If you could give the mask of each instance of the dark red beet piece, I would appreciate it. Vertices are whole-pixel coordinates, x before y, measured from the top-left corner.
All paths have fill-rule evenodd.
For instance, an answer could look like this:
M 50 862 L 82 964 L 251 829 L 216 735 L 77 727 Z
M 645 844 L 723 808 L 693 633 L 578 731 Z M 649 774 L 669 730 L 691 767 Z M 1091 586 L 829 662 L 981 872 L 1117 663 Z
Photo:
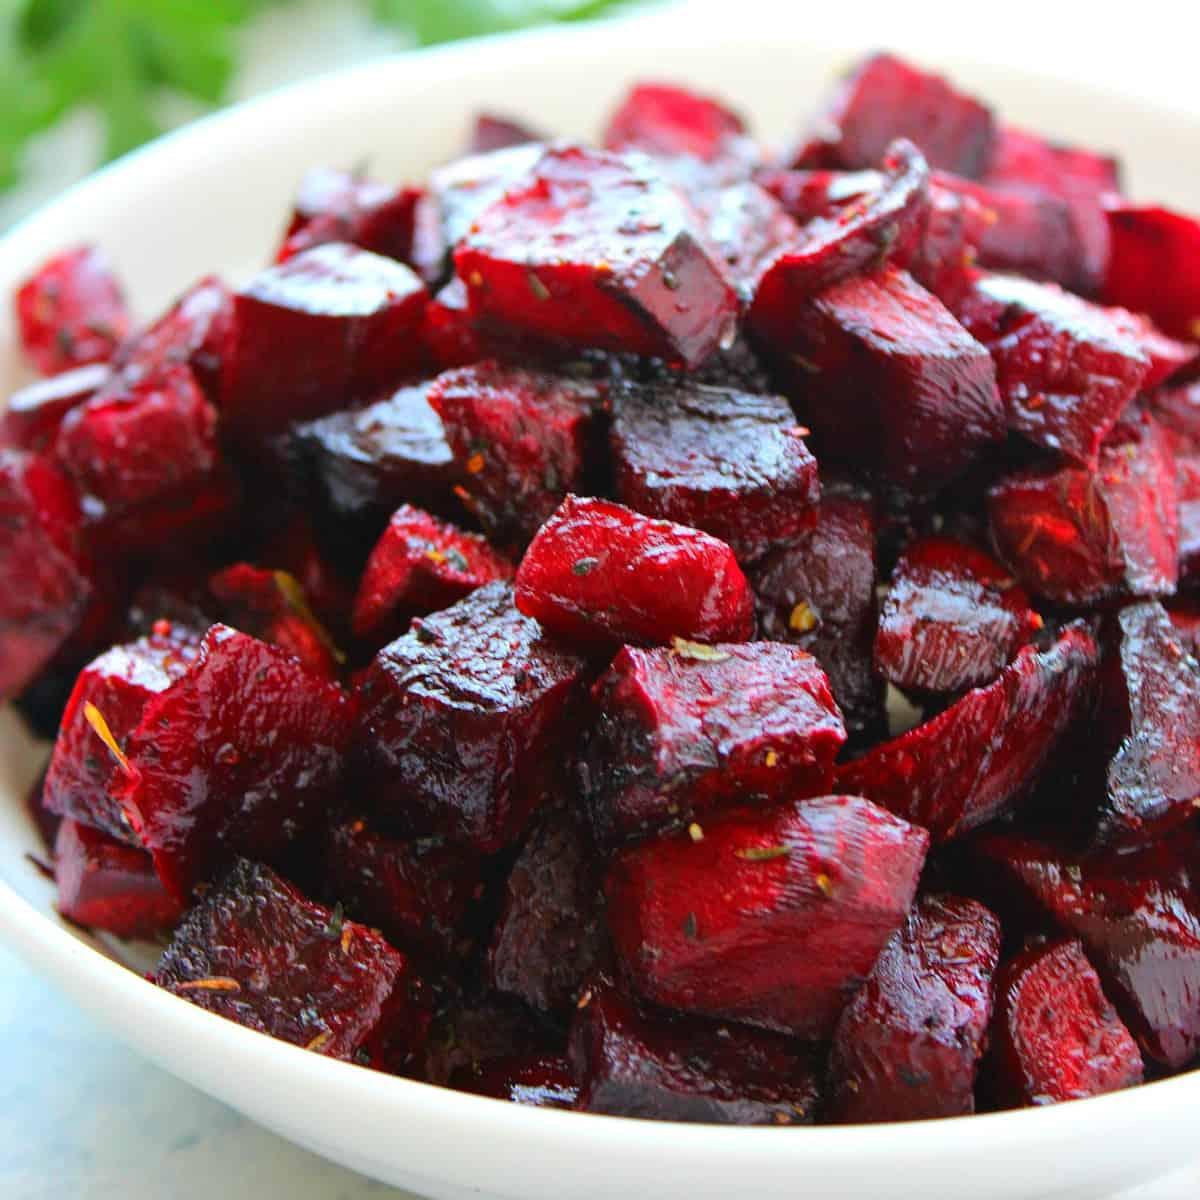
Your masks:
M 51 461 L 22 451 L 0 449 L 0 525 L 6 534 L 0 541 L 0 579 L 7 581 L 0 602 L 0 698 L 9 698 L 22 690 L 45 668 L 82 622 L 95 591 L 79 552 L 80 512 L 76 490 Z
M 43 375 L 52 375 L 91 363 L 107 361 L 129 331 L 130 319 L 122 293 L 105 256 L 93 246 L 82 246 L 51 259 L 23 284 L 15 295 L 15 308 L 19 337 L 24 353 Z
M 1172 594 L 1178 574 L 1178 517 L 1174 462 L 1162 430 L 1146 415 L 1135 425 L 1121 426 L 1101 450 L 1098 469 L 1093 472 L 1074 466 L 1036 468 L 1008 476 L 989 489 L 988 507 L 992 536 L 999 554 L 1033 594 L 1061 604 L 1090 605 L 1117 594 L 1150 595 Z
M 468 154 L 473 155 L 485 154 L 498 150 L 545 140 L 541 135 L 521 121 L 490 112 L 481 112 L 475 117 L 468 146 Z
M 574 1018 L 570 1042 L 570 1058 L 580 1089 L 576 1107 L 582 1111 L 637 1118 L 734 1125 L 787 1125 L 812 1123 L 820 1102 L 821 1070 L 816 1053 L 805 1045 L 774 1034 L 683 1017 L 644 1013 L 610 985 L 597 985 Z
M 956 90 L 942 78 L 920 70 L 887 53 L 869 57 L 839 83 L 811 121 L 808 134 L 793 154 L 793 166 L 859 168 L 875 165 L 895 138 L 904 137 L 915 143 L 932 167 L 975 178 L 987 169 L 996 135 L 991 111 L 975 99 Z
M 1041 618 L 1031 610 L 1025 593 L 998 562 L 973 546 L 949 538 L 929 537 L 909 544 L 896 566 L 881 609 L 874 649 L 876 668 L 885 679 L 899 687 L 925 692 L 952 693 L 990 683 L 1042 625 Z
M 789 312 L 779 328 L 758 325 L 757 334 L 800 365 L 795 376 L 800 411 L 819 439 L 817 453 L 850 462 L 902 496 L 935 490 L 965 471 L 989 445 L 1004 437 L 1004 419 L 993 363 L 986 349 L 967 333 L 939 300 L 903 272 L 887 266 L 870 276 L 848 280 Z
M 489 981 L 497 990 L 518 996 L 535 1009 L 552 1011 L 572 1008 L 579 998 L 584 980 L 608 962 L 608 940 L 602 914 L 600 864 L 589 837 L 572 812 L 553 809 L 539 822 L 517 858 L 506 884 L 502 911 L 495 927 L 488 958 Z
M 151 979 L 176 995 L 239 1024 L 332 1058 L 374 1061 L 397 1029 L 416 1029 L 420 1023 L 419 982 L 406 958 L 368 927 L 337 919 L 336 914 L 311 901 L 267 867 L 242 859 L 182 922 Z
M 862 982 L 910 906 L 928 846 L 928 834 L 858 797 L 832 796 L 761 810 L 732 810 L 706 823 L 699 842 L 685 832 L 644 842 L 616 856 L 606 886 L 614 947 L 630 980 L 641 996 L 667 1007 L 732 1019 L 806 1037 L 829 1037 L 849 996 Z
M 695 368 L 733 336 L 737 296 L 706 248 L 701 222 L 684 199 L 644 162 L 574 146 L 549 149 L 526 176 L 478 216 L 455 255 L 456 272 L 468 285 L 471 313 L 546 340 L 660 357 Z
M 347 405 L 349 401 L 395 383 L 419 365 L 422 353 L 418 332 L 428 294 L 420 280 L 405 265 L 341 243 L 330 243 L 316 247 L 262 273 L 235 295 L 234 337 L 223 375 L 221 402 L 223 417 L 242 435 L 259 436 L 280 430 L 291 422 L 316 417 Z
M 409 633 L 381 650 L 362 682 L 358 750 L 367 799 L 379 821 L 410 834 L 442 833 L 483 853 L 497 850 L 518 837 L 541 798 L 541 772 L 559 751 L 573 702 L 586 684 L 586 661 L 546 636 L 540 626 L 514 609 L 511 585 L 499 582 L 486 585 L 449 609 L 415 621 Z
M 569 492 L 584 489 L 593 409 L 603 398 L 598 386 L 488 361 L 442 373 L 429 389 L 429 402 L 440 416 L 463 477 L 464 501 L 494 538 L 528 541 Z
M 471 364 L 487 357 L 487 352 L 482 338 L 474 326 L 468 310 L 468 298 L 465 285 L 456 275 L 432 297 L 424 312 L 421 338 L 437 366 L 444 369 Z
M 565 1048 L 561 1030 L 548 1031 L 543 1021 L 518 1000 L 495 992 L 456 994 L 452 990 L 448 1000 L 435 1019 L 427 1041 L 419 1076 L 431 1083 L 443 1085 L 503 1058 L 531 1058 L 549 1055 L 559 1057 Z
M 115 840 L 98 830 L 68 819 L 61 822 L 55 844 L 55 877 L 58 891 L 57 908 L 62 915 L 90 929 L 106 931 L 122 938 L 149 938 L 175 925 L 183 914 L 183 907 L 166 892 L 156 873 L 151 856 L 141 849 Z
M 310 673 L 288 653 L 221 624 L 206 633 L 197 660 L 177 681 L 146 703 L 141 722 L 128 737 L 126 748 L 131 770 L 124 779 L 114 773 L 115 792 L 138 835 L 154 856 L 156 867 L 170 893 L 181 898 L 239 852 L 277 860 L 321 821 L 337 787 L 354 717 L 351 699 L 334 683 Z
M 930 720 L 846 763 L 837 772 L 836 787 L 861 795 L 930 830 L 936 842 L 950 840 L 1009 811 L 1024 796 L 1074 720 L 1085 710 L 1098 660 L 1097 645 L 1082 624 L 1070 626 L 1047 652 L 1025 646 L 992 684 L 971 691 Z
M 708 239 L 723 264 L 742 302 L 747 305 L 752 299 L 767 266 L 801 241 L 801 231 L 777 199 L 753 182 L 744 181 L 695 194 L 693 202 L 706 223 Z
M 787 402 L 782 397 L 753 395 L 727 388 L 688 384 L 624 388 L 614 396 L 610 438 L 618 500 L 639 512 L 701 529 L 726 542 L 742 562 L 758 559 L 771 548 L 792 543 L 815 523 L 819 493 L 817 467 Z
M 989 1083 L 998 1102 L 1005 1107 L 1038 1106 L 1104 1094 L 1143 1082 L 1143 1062 L 1136 1043 L 1102 990 L 1101 983 L 1078 941 L 1061 939 L 1027 949 L 1005 965 L 997 981 L 996 1019 L 993 1031 Z
M 829 792 L 837 752 L 845 740 L 845 728 L 821 666 L 806 651 L 782 643 L 756 642 L 702 647 L 701 655 L 682 643 L 677 650 L 624 648 L 593 690 L 596 715 L 582 759 L 583 787 L 598 835 L 605 841 L 649 832 L 691 820 L 715 808 L 758 801 L 766 804 Z
M 199 633 L 158 620 L 152 632 L 130 644 L 113 646 L 81 671 L 64 711 L 46 777 L 45 804 L 53 811 L 94 827 L 123 842 L 139 843 L 110 787 L 117 758 L 102 737 L 106 731 L 121 752 L 140 721 L 147 702 L 181 676 L 195 660 L 199 651 Z
M 1147 314 L 1170 336 L 1200 341 L 1200 221 L 1169 209 L 1118 203 L 1108 206 L 1106 214 L 1110 236 L 1110 255 L 1102 289 L 1104 301 Z
M 535 1107 L 562 1109 L 573 1109 L 579 1093 L 569 1063 L 564 1056 L 529 1055 L 499 1058 L 460 1069 L 451 1079 L 451 1085 L 458 1090 Z
M 725 153 L 728 139 L 741 137 L 747 132 L 745 123 L 740 116 L 715 99 L 676 85 L 651 83 L 639 83 L 632 88 L 611 118 L 604 134 L 603 143 L 606 149 L 616 151 L 635 149 L 654 156 L 669 157 L 684 154 L 706 161 L 712 161 Z
M 71 411 L 84 403 L 109 382 L 111 371 L 107 364 L 93 364 L 73 369 L 46 379 L 39 380 L 13 393 L 0 417 L 0 443 L 6 446 L 44 453 L 52 447 L 62 422 Z
M 411 618 L 448 607 L 485 583 L 512 578 L 513 566 L 480 535 L 466 532 L 406 504 L 395 512 L 366 564 L 354 603 L 353 626 L 355 635 L 378 646 L 404 633 Z
M 863 1123 L 957 1116 L 975 1112 L 974 1083 L 992 1015 L 992 980 L 999 960 L 1001 931 L 997 918 L 978 902 L 953 896 L 929 896 L 919 902 L 881 954 L 867 982 L 844 1011 L 835 1032 L 830 1066 L 831 1116 L 838 1123 Z
M 43 770 L 25 793 L 24 806 L 27 814 L 35 827 L 43 849 L 52 855 L 54 845 L 62 819 L 58 814 L 52 813 L 46 808 L 44 800 L 44 789 L 45 771 Z M 35 734 L 41 731 L 35 728 Z
M 581 640 L 663 644 L 675 638 L 709 641 L 746 641 L 751 634 L 752 600 L 749 586 L 728 545 L 709 535 L 668 521 L 651 519 L 608 501 L 570 496 L 538 533 L 519 566 L 516 581 L 517 607 L 556 633 Z
M 230 534 L 238 517 L 243 496 L 239 480 L 222 464 L 215 472 L 194 481 L 191 485 L 172 490 L 146 503 L 123 511 L 113 510 L 94 514 L 95 523 L 87 531 L 94 552 L 100 557 L 151 556 L 162 552 L 163 547 L 205 547 Z
M 995 361 L 1008 427 L 1035 443 L 1086 465 L 1096 465 L 1101 445 L 1135 395 L 1188 362 L 1197 351 L 1162 337 L 1140 318 L 1122 310 L 1101 308 L 1053 286 L 1013 276 L 984 274 L 958 302 L 954 310 L 969 331 L 989 349 Z

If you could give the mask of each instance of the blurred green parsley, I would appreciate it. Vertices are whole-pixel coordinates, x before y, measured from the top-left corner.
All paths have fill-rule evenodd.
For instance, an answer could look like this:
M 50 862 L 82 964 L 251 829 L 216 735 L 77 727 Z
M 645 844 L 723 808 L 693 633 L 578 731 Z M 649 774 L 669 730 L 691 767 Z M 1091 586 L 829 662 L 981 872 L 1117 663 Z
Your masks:
M 96 110 L 104 126 L 106 158 L 116 157 L 163 131 L 158 111 L 162 97 L 173 93 L 210 107 L 222 102 L 237 62 L 238 32 L 266 6 L 285 6 L 294 0 L 0 0 L 0 191 L 17 182 L 26 143 L 78 108 Z M 371 0 L 376 19 L 424 45 L 555 21 L 588 19 L 622 6 L 622 0 L 397 0 Z

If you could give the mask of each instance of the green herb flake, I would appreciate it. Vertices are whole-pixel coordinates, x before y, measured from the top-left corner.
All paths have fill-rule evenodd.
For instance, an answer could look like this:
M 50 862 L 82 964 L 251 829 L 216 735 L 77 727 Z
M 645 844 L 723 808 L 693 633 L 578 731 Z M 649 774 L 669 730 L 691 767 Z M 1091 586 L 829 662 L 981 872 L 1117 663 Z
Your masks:
M 579 559 L 574 562 L 571 569 L 573 574 L 580 577 L 588 575 L 598 564 L 598 559 L 594 557 L 585 557 Z

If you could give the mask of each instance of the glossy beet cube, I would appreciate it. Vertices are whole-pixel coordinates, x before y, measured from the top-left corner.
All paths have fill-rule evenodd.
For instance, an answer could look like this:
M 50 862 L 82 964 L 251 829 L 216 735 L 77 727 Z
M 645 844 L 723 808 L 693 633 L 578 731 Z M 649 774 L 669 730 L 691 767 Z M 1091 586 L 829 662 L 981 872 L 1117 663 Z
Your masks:
M 786 401 L 782 397 L 752 395 L 732 389 L 686 383 L 621 389 L 614 397 L 610 440 L 618 499 L 635 511 L 704 530 L 727 543 L 742 562 L 757 559 L 773 547 L 796 541 L 815 522 L 820 489 L 816 463 Z
M 358 749 L 365 799 L 380 822 L 409 834 L 440 833 L 486 854 L 516 839 L 542 797 L 543 773 L 569 732 L 567 720 L 588 676 L 585 660 L 546 635 L 539 624 L 515 610 L 511 586 L 500 582 L 485 585 L 447 610 L 414 621 L 411 631 L 379 652 L 362 681 Z
M 865 978 L 911 904 L 928 845 L 928 834 L 865 800 L 848 796 L 831 796 L 764 809 L 734 809 L 705 823 L 701 840 L 681 831 L 622 851 L 612 863 L 606 886 L 613 943 L 628 979 L 643 997 L 666 1007 L 746 1022 L 808 1038 L 829 1037 L 849 996 Z
M 515 599 L 519 608 L 559 635 L 584 641 L 662 645 L 675 638 L 715 641 L 744 641 L 751 635 L 752 599 L 747 581 L 728 545 L 690 527 L 642 516 L 623 506 L 603 500 L 570 496 L 538 533 L 518 568 Z
M 494 550 L 482 536 L 463 531 L 419 509 L 404 505 L 393 514 L 388 526 L 372 552 L 362 576 L 354 603 L 353 624 L 355 635 L 378 646 L 406 632 L 410 619 L 447 607 L 487 583 L 512 578 L 513 564 Z
M 183 920 L 152 976 L 153 982 L 178 996 L 237 1023 L 329 1057 L 351 1061 L 375 1059 L 397 1030 L 416 1026 L 419 1020 L 418 980 L 406 958 L 370 928 L 340 919 L 337 914 L 311 901 L 269 868 L 241 859 Z
M 932 492 L 962 473 L 1004 432 L 1004 418 L 993 363 L 986 349 L 965 331 L 940 301 L 903 272 L 887 266 L 873 275 L 850 279 L 787 313 L 783 325 L 757 324 L 756 333 L 800 366 L 794 383 L 802 417 L 814 430 L 817 454 L 847 462 L 901 496 Z
M 742 117 L 715 99 L 676 85 L 640 82 L 630 90 L 610 119 L 603 137 L 604 148 L 612 151 L 639 150 L 653 156 L 669 157 L 684 154 L 710 162 L 725 153 L 728 140 L 746 134 L 746 126 Z
M 1178 522 L 1175 465 L 1162 429 L 1146 415 L 1135 423 L 1122 425 L 1102 448 L 1096 471 L 1074 466 L 1036 468 L 1005 477 L 988 490 L 988 509 L 992 536 L 999 555 L 1033 594 L 1061 604 L 1090 605 L 1115 595 L 1167 595 L 1175 590 L 1178 572 Z
M 1140 318 L 1122 310 L 1101 308 L 1053 286 L 1013 276 L 984 274 L 954 308 L 962 323 L 991 351 L 1009 428 L 1035 443 L 1079 463 L 1095 466 L 1103 442 L 1137 392 L 1153 385 L 1194 356 L 1194 350 L 1164 338 Z
M 754 182 L 743 181 L 718 188 L 702 190 L 694 196 L 693 203 L 705 222 L 709 241 L 734 285 L 740 300 L 746 305 L 751 301 L 767 268 L 801 241 L 801 231 L 777 199 Z
M 562 1109 L 573 1109 L 579 1093 L 569 1063 L 564 1056 L 540 1055 L 527 1055 L 498 1058 L 462 1068 L 451 1078 L 451 1085 L 457 1090 L 535 1107 Z
M 814 1120 L 821 1096 L 821 1065 L 813 1049 L 775 1034 L 684 1017 L 644 1012 L 609 984 L 599 984 L 588 993 L 573 1021 L 569 1055 L 580 1089 L 576 1107 L 582 1111 L 637 1118 L 734 1125 L 807 1125 Z
M 475 327 L 469 312 L 467 289 L 456 275 L 433 296 L 425 309 L 421 331 L 421 338 L 436 365 L 443 369 L 471 364 L 487 357 L 484 340 Z
M 567 145 L 548 149 L 532 170 L 478 216 L 454 256 L 457 272 L 469 289 L 471 313 L 548 341 L 636 353 L 697 366 L 733 335 L 737 299 L 722 270 L 706 250 L 702 225 L 685 200 L 644 161 Z
M 599 386 L 488 361 L 442 373 L 429 389 L 429 402 L 440 416 L 463 477 L 464 501 L 494 538 L 528 541 L 569 492 L 585 488 L 593 412 L 603 398 Z
M 996 135 L 991 111 L 975 99 L 956 90 L 943 77 L 922 71 L 890 54 L 878 54 L 866 59 L 836 86 L 810 122 L 809 131 L 793 153 L 793 165 L 800 167 L 836 167 L 852 169 L 876 165 L 893 139 L 904 136 L 916 144 L 932 167 L 974 178 L 987 169 Z
M 839 1123 L 863 1123 L 957 1116 L 974 1113 L 974 1085 L 992 1014 L 992 982 L 1000 954 L 1001 930 L 997 918 L 979 902 L 952 896 L 929 896 L 919 902 L 882 952 L 868 980 L 843 1013 L 835 1033 L 830 1066 L 831 1114 Z
M 220 397 L 223 417 L 242 436 L 260 436 L 346 406 L 350 401 L 396 382 L 419 365 L 422 352 L 417 334 L 428 295 L 420 279 L 405 265 L 341 243 L 318 246 L 261 273 L 235 295 L 234 334 Z
M 881 609 L 875 641 L 875 664 L 881 675 L 896 686 L 921 692 L 951 693 L 986 684 L 993 680 L 1043 623 L 1030 607 L 1027 596 L 1000 564 L 973 546 L 944 537 L 929 537 L 910 544 L 897 564 Z
M 91 364 L 34 382 L 12 394 L 0 418 L 0 442 L 5 446 L 39 452 L 44 452 L 52 448 L 62 422 L 71 411 L 86 402 L 109 382 L 112 372 L 107 364 Z
M 813 657 L 797 647 L 771 641 L 692 648 L 683 643 L 676 649 L 623 648 L 592 692 L 596 716 L 582 758 L 582 782 L 598 835 L 606 842 L 698 819 L 712 809 L 755 801 L 767 804 L 828 792 L 835 759 L 845 739 L 845 728 L 824 672 Z
M 116 840 L 95 829 L 66 818 L 59 827 L 54 854 L 58 912 L 86 928 L 107 932 L 122 938 L 150 938 L 178 923 L 184 908 L 166 892 L 155 871 L 151 856 L 141 849 Z
M 1086 711 L 1098 660 L 1096 644 L 1082 624 L 1070 625 L 1048 651 L 1026 645 L 992 683 L 973 690 L 936 716 L 840 767 L 835 778 L 837 788 L 862 795 L 930 831 L 936 842 L 951 839 L 1007 813 L 1024 797 L 1074 721 Z
M 488 960 L 488 977 L 493 988 L 519 997 L 536 1010 L 570 1010 L 579 998 L 584 980 L 608 962 L 608 937 L 602 913 L 600 862 L 587 832 L 570 810 L 552 810 L 538 823 L 515 862 L 506 884 L 502 909 L 493 934 Z
M 44 375 L 52 375 L 91 363 L 107 361 L 129 331 L 130 319 L 123 295 L 105 256 L 93 246 L 83 246 L 57 256 L 46 263 L 20 287 L 15 296 L 15 313 L 21 346 L 30 362 Z
M 159 874 L 172 894 L 182 899 L 240 852 L 278 861 L 324 819 L 340 782 L 343 758 L 353 726 L 353 704 L 336 684 L 309 672 L 287 652 L 220 624 L 206 633 L 196 662 L 166 689 L 150 699 L 125 745 L 130 767 L 124 778 L 114 775 L 115 792 L 142 843 L 153 853 Z
M 53 811 L 135 845 L 139 842 L 109 785 L 120 760 L 104 740 L 108 735 L 122 753 L 130 735 L 140 722 L 147 703 L 187 671 L 199 653 L 199 633 L 158 620 L 152 632 L 132 643 L 112 647 L 81 670 L 64 711 L 46 777 L 45 804 Z
M 566 1048 L 561 1029 L 550 1029 L 538 1015 L 516 999 L 496 992 L 470 990 L 461 995 L 452 989 L 446 997 L 432 1025 L 417 1076 L 433 1084 L 444 1085 L 480 1070 L 501 1059 L 526 1059 L 551 1055 L 558 1058 Z
M 52 659 L 82 623 L 95 591 L 79 551 L 81 517 L 76 490 L 51 461 L 22 451 L 0 449 L 0 523 L 6 534 L 0 541 L 0 578 L 6 582 L 0 597 L 0 697 L 9 698 L 24 689 Z
M 1041 1106 L 1103 1094 L 1142 1083 L 1144 1067 L 1136 1042 L 1103 992 L 1099 978 L 1077 940 L 1060 939 L 1031 947 L 1006 964 L 998 978 L 989 1083 L 997 1101 L 1005 1107 Z

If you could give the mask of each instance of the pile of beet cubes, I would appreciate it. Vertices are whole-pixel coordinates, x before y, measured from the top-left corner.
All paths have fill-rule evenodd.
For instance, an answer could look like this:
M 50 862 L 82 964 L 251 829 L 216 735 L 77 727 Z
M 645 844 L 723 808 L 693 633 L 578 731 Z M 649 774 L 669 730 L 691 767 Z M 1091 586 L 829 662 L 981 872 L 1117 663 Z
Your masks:
M 999 124 L 987 107 L 939 78 L 881 54 L 843 78 L 793 148 L 771 156 L 721 102 L 672 85 L 634 87 L 594 149 L 483 116 L 469 148 L 419 187 L 394 187 L 330 168 L 306 176 L 275 262 L 238 290 L 207 277 L 148 327 L 133 322 L 101 251 L 83 246 L 45 264 L 15 297 L 22 345 L 44 378 L 13 395 L 3 416 L 0 473 L 0 688 L 55 745 L 31 804 L 50 838 L 62 915 L 121 937 L 171 936 L 152 980 L 183 999 L 314 1052 L 521 1103 L 675 1120 L 776 1124 L 897 1120 L 1083 1098 L 1189 1067 L 1200 1054 L 1200 663 L 1200 405 L 1200 222 L 1123 199 L 1116 161 Z

